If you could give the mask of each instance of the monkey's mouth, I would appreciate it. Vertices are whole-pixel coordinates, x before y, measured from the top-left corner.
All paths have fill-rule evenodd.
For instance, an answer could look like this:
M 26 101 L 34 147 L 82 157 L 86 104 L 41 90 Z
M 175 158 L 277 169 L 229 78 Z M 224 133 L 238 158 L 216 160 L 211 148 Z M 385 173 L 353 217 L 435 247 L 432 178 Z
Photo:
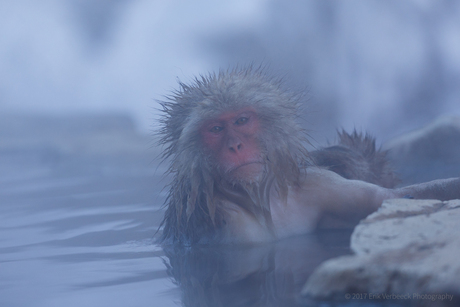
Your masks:
M 253 161 L 249 162 L 246 162 L 236 166 L 232 167 L 228 172 L 232 172 L 244 167 L 249 166 L 255 164 L 263 165 L 264 164 L 260 161 Z
M 258 161 L 253 161 L 249 162 L 246 162 L 242 164 L 236 166 L 232 168 L 228 171 L 228 173 L 231 177 L 240 179 L 244 180 L 247 179 L 252 180 L 257 177 L 262 173 L 264 168 L 264 164 L 262 162 Z

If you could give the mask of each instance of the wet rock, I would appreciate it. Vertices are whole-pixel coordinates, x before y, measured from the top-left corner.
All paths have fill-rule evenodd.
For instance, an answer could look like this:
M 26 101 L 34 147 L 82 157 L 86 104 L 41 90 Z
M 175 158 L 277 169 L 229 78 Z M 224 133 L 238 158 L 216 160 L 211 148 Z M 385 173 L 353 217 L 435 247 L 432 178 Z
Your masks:
M 438 118 L 430 124 L 418 130 L 403 135 L 385 144 L 384 149 L 389 150 L 389 158 L 392 162 L 400 176 L 404 184 L 410 184 L 429 181 L 436 179 L 454 177 L 460 176 L 460 116 L 444 116 Z
M 386 201 L 378 211 L 370 215 L 355 228 L 351 240 L 351 248 L 355 255 L 336 258 L 325 262 L 311 275 L 302 292 L 305 297 L 317 300 L 329 299 L 344 300 L 393 300 L 389 303 L 400 303 L 418 306 L 459 306 L 460 300 L 460 199 L 451 201 L 394 199 Z

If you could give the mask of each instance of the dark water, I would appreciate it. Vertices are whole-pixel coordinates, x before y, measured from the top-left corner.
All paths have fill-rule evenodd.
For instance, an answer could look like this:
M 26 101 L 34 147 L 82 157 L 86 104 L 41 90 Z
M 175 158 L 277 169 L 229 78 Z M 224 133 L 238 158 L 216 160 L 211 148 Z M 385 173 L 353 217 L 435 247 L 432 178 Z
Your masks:
M 188 249 L 169 247 L 163 249 L 153 241 L 163 213 L 162 206 L 165 196 L 164 185 L 167 179 L 162 176 L 164 169 L 155 163 L 148 152 L 134 153 L 130 151 L 110 152 L 85 148 L 80 154 L 64 152 L 69 138 L 63 137 L 58 147 L 42 139 L 38 145 L 29 140 L 22 143 L 0 140 L 0 306 L 228 306 L 301 306 L 300 289 L 316 266 L 327 258 L 349 253 L 348 247 L 350 232 L 330 232 L 293 238 L 275 243 L 253 246 L 201 248 Z M 104 143 L 101 137 L 95 144 Z

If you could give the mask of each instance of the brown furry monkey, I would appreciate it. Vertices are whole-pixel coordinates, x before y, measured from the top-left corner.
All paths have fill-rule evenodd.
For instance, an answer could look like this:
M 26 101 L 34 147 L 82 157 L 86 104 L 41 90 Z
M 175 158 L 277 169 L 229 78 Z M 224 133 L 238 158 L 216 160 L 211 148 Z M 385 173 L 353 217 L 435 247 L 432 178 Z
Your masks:
M 270 77 L 262 70 L 249 68 L 224 71 L 197 79 L 192 85 L 180 84 L 180 89 L 162 104 L 164 114 L 162 120 L 161 143 L 167 146 L 163 157 L 171 159 L 170 172 L 173 178 L 166 204 L 167 208 L 163 222 L 163 241 L 179 242 L 187 245 L 197 243 L 232 243 L 261 242 L 311 232 L 318 228 L 331 227 L 350 227 L 378 208 L 384 199 L 402 197 L 445 199 L 460 198 L 460 179 L 439 180 L 428 183 L 397 189 L 392 189 L 396 181 L 385 159 L 385 153 L 376 151 L 374 140 L 368 136 L 340 133 L 340 145 L 308 154 L 304 146 L 306 138 L 297 122 L 300 97 L 282 89 L 280 81 Z

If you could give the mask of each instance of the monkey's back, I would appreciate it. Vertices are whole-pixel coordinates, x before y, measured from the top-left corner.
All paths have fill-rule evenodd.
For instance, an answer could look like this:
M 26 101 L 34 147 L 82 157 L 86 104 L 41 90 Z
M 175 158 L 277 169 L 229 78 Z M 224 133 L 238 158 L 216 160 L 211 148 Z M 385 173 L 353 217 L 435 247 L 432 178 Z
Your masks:
M 326 147 L 310 153 L 311 158 L 315 166 L 323 167 L 338 174 L 347 179 L 359 180 L 371 183 L 387 188 L 393 188 L 400 182 L 392 167 L 387 157 L 387 152 L 376 148 L 375 139 L 368 134 L 364 135 L 355 131 L 350 134 L 344 131 L 338 133 L 339 141 L 337 145 Z

